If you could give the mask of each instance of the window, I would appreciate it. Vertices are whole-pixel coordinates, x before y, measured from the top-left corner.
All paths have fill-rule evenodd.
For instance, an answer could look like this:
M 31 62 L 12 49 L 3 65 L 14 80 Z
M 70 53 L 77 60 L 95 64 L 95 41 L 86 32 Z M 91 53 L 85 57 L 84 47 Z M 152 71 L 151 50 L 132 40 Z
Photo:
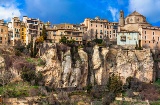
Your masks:
M 97 28 L 97 25 L 96 26 Z
M 92 23 L 91 26 L 92 28 Z
M 146 44 L 146 41 L 145 42 Z
M 24 31 L 24 28 L 22 28 L 22 31 Z
M 106 31 L 105 32 L 106 34 Z
M 150 44 L 150 41 L 149 42 Z
M 110 37 L 111 39 L 111 34 Z
M 22 32 L 22 35 L 24 35 L 24 32 Z
M 159 42 L 159 38 L 158 36 L 158 40 Z
M 115 30 L 113 30 L 113 33 L 115 33 Z
M 121 36 L 120 39 L 121 41 L 125 42 L 126 40 L 126 36 Z
M 2 34 L 3 33 L 3 29 L 1 29 Z
M 102 36 L 99 37 L 102 38 Z
M 105 27 L 106 29 L 106 24 Z
M 0 43 L 2 43 L 2 37 L 0 37 Z
M 145 39 L 146 41 L 146 37 L 145 35 Z
M 102 30 L 100 30 L 100 34 L 102 34 Z
M 110 33 L 111 35 L 111 30 Z
M 154 36 L 154 31 L 153 34 Z
M 146 35 L 146 30 L 145 33 Z
M 101 26 L 102 28 L 102 25 Z

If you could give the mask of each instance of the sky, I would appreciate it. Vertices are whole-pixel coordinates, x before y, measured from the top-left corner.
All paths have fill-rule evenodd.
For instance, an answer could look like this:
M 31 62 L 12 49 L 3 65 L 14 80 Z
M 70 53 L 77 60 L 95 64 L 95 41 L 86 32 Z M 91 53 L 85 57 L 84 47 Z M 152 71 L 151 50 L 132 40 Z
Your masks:
M 0 0 L 0 19 L 5 19 L 3 20 L 9 21 L 13 16 L 19 17 L 22 19 L 23 16 L 27 16 L 31 18 L 38 18 L 42 21 L 45 22 L 49 21 L 53 24 L 66 23 L 78 24 L 83 22 L 85 18 L 94 18 L 98 16 L 103 19 L 106 19 L 112 22 L 118 22 L 119 16 L 119 10 L 123 10 L 125 14 L 125 17 L 130 14 L 135 10 L 146 17 L 147 21 L 153 25 L 154 26 L 160 26 L 160 0 Z

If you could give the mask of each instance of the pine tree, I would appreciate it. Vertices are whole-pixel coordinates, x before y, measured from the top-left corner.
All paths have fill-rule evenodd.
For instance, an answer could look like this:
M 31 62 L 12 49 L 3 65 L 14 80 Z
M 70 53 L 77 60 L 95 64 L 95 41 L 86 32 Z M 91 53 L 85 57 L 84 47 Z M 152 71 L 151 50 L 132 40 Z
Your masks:
M 47 38 L 47 34 L 46 30 L 45 25 L 43 25 L 42 34 L 44 40 L 48 39 Z

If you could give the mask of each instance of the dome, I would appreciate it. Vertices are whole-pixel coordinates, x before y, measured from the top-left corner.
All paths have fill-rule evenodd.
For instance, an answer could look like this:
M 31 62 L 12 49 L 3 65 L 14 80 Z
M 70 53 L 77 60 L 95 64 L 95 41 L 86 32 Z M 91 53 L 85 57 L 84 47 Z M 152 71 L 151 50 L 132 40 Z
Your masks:
M 147 17 L 145 17 L 139 13 L 135 11 L 134 12 L 127 16 L 125 20 L 125 24 L 131 24 L 129 23 L 134 24 L 146 24 L 147 23 L 146 18 Z

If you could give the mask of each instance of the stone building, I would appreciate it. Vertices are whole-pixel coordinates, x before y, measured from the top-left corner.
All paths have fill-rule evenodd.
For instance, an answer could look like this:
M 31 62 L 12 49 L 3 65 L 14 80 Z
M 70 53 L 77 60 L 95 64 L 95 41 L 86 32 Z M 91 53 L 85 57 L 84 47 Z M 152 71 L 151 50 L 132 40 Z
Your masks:
M 57 25 L 53 25 L 55 26 L 46 29 L 47 31 L 47 39 L 51 41 L 51 42 L 58 43 L 59 43 L 59 39 L 60 40 L 62 36 L 64 36 L 69 40 L 73 39 L 74 40 L 79 43 L 83 42 L 82 41 L 82 31 L 79 31 L 79 30 L 75 28 L 73 24 L 59 24 Z
M 91 39 L 95 39 L 97 37 L 99 39 L 104 39 L 107 35 L 111 41 L 116 41 L 117 34 L 118 28 L 118 23 L 116 22 L 109 22 L 108 20 L 104 19 L 100 19 L 99 17 L 95 17 L 95 19 L 86 18 L 82 24 L 82 25 L 87 26 L 87 31 L 83 32 L 86 33 L 91 36 Z
M 0 45 L 8 45 L 8 27 L 6 23 L 5 24 L 4 20 L 0 20 Z

